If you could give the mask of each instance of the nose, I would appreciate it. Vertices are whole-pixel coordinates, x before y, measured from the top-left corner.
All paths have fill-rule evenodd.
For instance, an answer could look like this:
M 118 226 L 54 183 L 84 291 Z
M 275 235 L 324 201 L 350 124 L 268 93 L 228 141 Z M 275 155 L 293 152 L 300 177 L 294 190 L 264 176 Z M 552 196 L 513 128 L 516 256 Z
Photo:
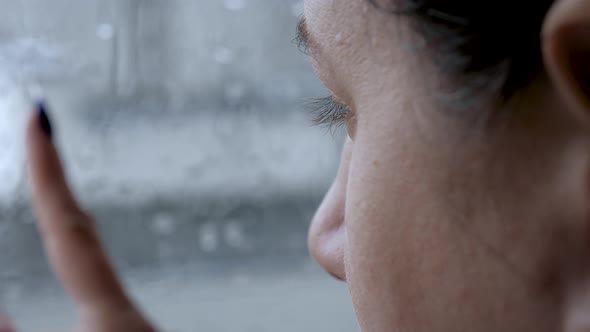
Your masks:
M 344 146 L 342 158 L 339 171 L 331 187 L 324 198 L 313 219 L 310 227 L 308 239 L 308 244 L 311 256 L 318 262 L 320 266 L 337 279 L 345 281 L 346 277 L 344 260 L 346 240 L 345 217 L 346 196 L 349 168 L 352 146 L 353 145 L 348 139 Z

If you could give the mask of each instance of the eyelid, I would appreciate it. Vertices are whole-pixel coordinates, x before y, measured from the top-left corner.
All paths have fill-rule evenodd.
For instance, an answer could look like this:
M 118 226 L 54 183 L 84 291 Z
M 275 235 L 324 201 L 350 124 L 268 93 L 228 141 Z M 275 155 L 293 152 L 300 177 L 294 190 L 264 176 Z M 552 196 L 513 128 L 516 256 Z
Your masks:
M 312 124 L 327 127 L 330 131 L 334 131 L 340 127 L 346 125 L 347 120 L 352 116 L 353 116 L 350 108 L 343 103 L 336 97 L 333 95 L 328 96 L 328 97 L 312 99 L 308 104 L 311 112 L 312 120 Z
M 332 94 L 331 97 L 334 103 L 342 106 L 346 108 L 349 108 L 347 104 L 340 99 L 339 97 L 334 94 Z

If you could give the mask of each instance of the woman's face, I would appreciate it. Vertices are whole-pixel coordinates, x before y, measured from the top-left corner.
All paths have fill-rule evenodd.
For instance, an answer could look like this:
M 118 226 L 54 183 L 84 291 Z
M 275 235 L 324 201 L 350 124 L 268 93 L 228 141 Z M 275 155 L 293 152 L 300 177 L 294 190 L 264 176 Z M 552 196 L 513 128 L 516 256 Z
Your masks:
M 347 281 L 362 331 L 590 331 L 590 162 L 589 109 L 583 83 L 574 76 L 590 75 L 587 69 L 582 73 L 567 55 L 574 51 L 590 52 L 590 42 L 583 36 L 590 35 L 590 5 L 584 0 L 558 0 L 546 19 L 543 38 L 546 72 L 502 109 L 475 103 L 457 112 L 437 98 L 448 84 L 428 60 L 435 55 L 411 47 L 420 42 L 409 27 L 408 18 L 379 11 L 365 0 L 306 0 L 304 29 L 316 72 L 336 98 L 351 109 L 347 125 L 350 137 L 345 146 L 340 171 L 313 220 L 309 238 L 311 254 L 330 274 Z

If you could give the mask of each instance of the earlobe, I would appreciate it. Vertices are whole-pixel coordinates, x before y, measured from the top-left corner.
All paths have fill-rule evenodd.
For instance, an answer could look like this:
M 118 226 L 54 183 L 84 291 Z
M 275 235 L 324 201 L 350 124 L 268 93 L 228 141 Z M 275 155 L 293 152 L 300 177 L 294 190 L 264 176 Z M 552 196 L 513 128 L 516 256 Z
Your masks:
M 579 113 L 583 114 L 585 118 L 590 119 L 590 1 L 584 0 L 557 0 L 546 18 L 543 30 L 543 54 L 547 71 L 552 82 L 567 106 Z

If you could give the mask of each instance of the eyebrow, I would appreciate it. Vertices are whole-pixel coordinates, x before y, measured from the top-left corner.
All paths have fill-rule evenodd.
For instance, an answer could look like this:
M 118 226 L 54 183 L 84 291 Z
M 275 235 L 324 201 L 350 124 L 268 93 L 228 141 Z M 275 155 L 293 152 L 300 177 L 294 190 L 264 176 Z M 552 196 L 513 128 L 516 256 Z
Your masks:
M 299 18 L 297 25 L 297 33 L 294 42 L 297 46 L 300 51 L 308 56 L 310 54 L 310 50 L 312 43 L 306 20 L 302 14 Z

